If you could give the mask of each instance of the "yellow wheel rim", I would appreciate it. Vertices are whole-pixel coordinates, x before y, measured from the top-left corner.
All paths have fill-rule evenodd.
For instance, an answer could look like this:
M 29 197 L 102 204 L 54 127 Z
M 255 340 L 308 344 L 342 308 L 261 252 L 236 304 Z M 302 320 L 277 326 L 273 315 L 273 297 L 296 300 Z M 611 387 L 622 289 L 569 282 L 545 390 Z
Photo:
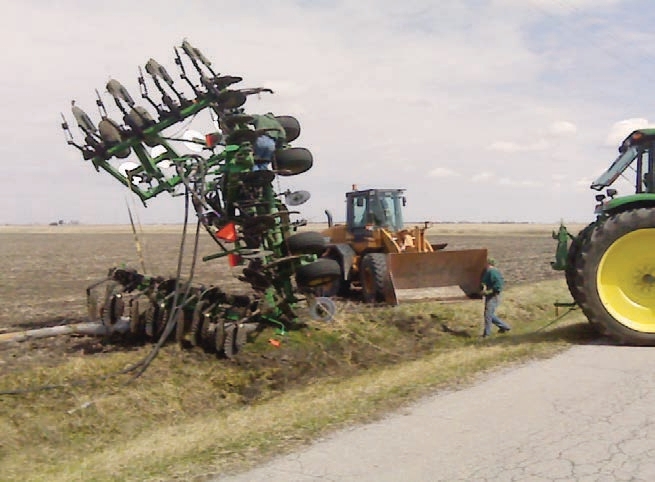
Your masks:
M 640 332 L 655 333 L 655 228 L 636 230 L 625 235 L 616 240 L 607 250 L 601 258 L 597 273 L 597 288 L 600 299 L 606 310 L 620 323 L 632 329 Z

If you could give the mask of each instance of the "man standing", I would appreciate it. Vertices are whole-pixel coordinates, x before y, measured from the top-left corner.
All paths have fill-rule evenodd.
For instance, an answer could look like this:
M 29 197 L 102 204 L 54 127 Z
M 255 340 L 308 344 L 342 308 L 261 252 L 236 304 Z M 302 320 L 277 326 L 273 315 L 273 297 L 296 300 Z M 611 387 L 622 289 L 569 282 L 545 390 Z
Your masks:
M 512 328 L 499 318 L 495 313 L 500 301 L 501 293 L 504 286 L 504 280 L 500 271 L 496 268 L 494 259 L 489 258 L 487 262 L 487 267 L 482 277 L 481 282 L 484 288 L 484 298 L 485 302 L 484 313 L 484 329 L 482 337 L 488 337 L 491 333 L 492 324 L 496 325 L 499 329 L 499 333 L 506 333 Z

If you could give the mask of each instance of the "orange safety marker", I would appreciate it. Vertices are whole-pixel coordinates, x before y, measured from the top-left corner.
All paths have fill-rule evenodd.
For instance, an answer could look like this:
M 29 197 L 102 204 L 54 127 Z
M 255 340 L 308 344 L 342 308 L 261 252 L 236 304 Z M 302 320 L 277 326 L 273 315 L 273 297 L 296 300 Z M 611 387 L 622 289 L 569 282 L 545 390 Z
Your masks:
M 224 240 L 227 242 L 235 242 L 237 238 L 236 228 L 234 223 L 230 222 L 216 232 L 216 237 Z

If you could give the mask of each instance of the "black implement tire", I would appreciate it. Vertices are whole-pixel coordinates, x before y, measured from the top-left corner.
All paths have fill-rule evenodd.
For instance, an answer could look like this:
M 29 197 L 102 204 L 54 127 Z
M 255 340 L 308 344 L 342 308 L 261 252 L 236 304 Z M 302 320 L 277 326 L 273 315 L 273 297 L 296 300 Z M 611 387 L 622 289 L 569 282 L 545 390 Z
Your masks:
M 288 237 L 286 241 L 290 255 L 307 254 L 312 254 L 321 255 L 327 248 L 327 240 L 323 235 L 317 232 L 313 232 L 304 232 L 295 234 Z
M 323 258 L 311 263 L 301 266 L 296 269 L 296 281 L 299 287 L 315 287 L 332 282 L 341 276 L 341 269 L 338 263 L 331 259 Z
M 147 338 L 153 339 L 156 337 L 157 327 L 157 322 L 159 315 L 160 308 L 158 304 L 151 302 L 150 303 L 144 315 L 144 332 Z
M 339 296 L 340 297 L 349 297 L 351 284 L 350 280 L 345 280 L 341 275 L 340 278 L 336 279 L 332 282 L 319 286 L 316 290 L 316 295 L 318 296 L 330 298 Z
M 214 342 L 217 355 L 221 355 L 224 354 L 224 346 L 226 337 L 225 324 L 224 320 L 220 315 L 217 321 L 217 325 L 215 331 L 215 338 Z
M 190 323 L 190 314 L 179 307 L 176 314 L 176 334 L 175 336 L 176 340 L 180 346 L 184 346 L 185 342 L 185 337 L 188 327 Z M 189 321 L 189 323 L 186 322 Z
M 341 272 L 339 278 L 330 283 L 319 286 L 316 290 L 316 295 L 329 298 L 338 296 L 347 297 L 350 293 L 350 289 L 351 281 L 344 278 L 344 268 L 341 261 L 332 257 L 326 259 L 333 259 L 340 267 Z
M 286 142 L 292 142 L 298 138 L 300 134 L 301 130 L 299 122 L 295 117 L 291 116 L 276 116 L 275 118 L 282 126 L 285 130 L 285 138 Z
M 205 320 L 204 314 L 204 310 L 209 306 L 209 302 L 206 300 L 200 300 L 196 305 L 193 312 L 191 326 L 190 331 L 191 339 L 191 343 L 193 346 L 197 346 L 201 345 L 202 340 L 201 335 L 202 325 Z
M 275 165 L 279 175 L 284 176 L 291 176 L 303 173 L 311 169 L 313 162 L 313 157 L 310 151 L 305 148 L 294 148 L 280 149 L 276 150 L 275 155 Z
M 581 246 L 577 262 L 575 281 L 579 298 L 578 302 L 590 322 L 601 325 L 606 334 L 622 343 L 638 345 L 655 345 L 655 318 L 651 315 L 655 310 L 655 214 L 655 208 L 636 208 L 611 215 L 593 229 L 589 237 L 589 241 Z
M 235 344 L 236 332 L 238 328 L 237 323 L 231 323 L 224 327 L 225 335 L 223 347 L 223 354 L 229 359 L 233 358 L 237 351 Z
M 156 337 L 157 341 L 163 334 L 168 324 L 171 312 L 169 308 L 164 308 L 159 310 L 159 315 L 157 319 L 157 324 Z
M 368 253 L 362 257 L 359 269 L 360 281 L 362 288 L 362 297 L 365 303 L 380 303 L 385 302 L 387 295 L 392 288 L 392 284 L 387 265 L 387 256 L 383 253 Z
M 111 296 L 105 305 L 103 313 L 103 323 L 107 326 L 112 326 L 120 320 L 123 315 L 125 311 L 125 303 L 121 293 L 118 293 Z
M 143 336 L 145 333 L 145 329 L 142 315 L 140 311 L 138 298 L 133 298 L 130 304 L 130 332 L 135 335 L 139 336 Z

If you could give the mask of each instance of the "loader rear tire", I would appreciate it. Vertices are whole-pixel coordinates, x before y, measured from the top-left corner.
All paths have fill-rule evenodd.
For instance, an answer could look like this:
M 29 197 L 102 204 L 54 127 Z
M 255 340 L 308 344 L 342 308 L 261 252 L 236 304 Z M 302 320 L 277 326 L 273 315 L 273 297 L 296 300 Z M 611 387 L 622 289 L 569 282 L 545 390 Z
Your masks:
M 362 297 L 364 302 L 369 303 L 383 303 L 387 298 L 388 293 L 393 289 L 387 265 L 387 256 L 383 253 L 368 253 L 362 257 L 360 268 L 360 281 L 362 289 Z
M 621 343 L 639 345 L 655 345 L 655 248 L 655 208 L 637 208 L 611 215 L 603 222 L 594 227 L 589 237 L 589 241 L 581 246 L 577 264 L 575 281 L 578 292 L 578 303 L 589 320 L 602 326 L 606 333 Z

